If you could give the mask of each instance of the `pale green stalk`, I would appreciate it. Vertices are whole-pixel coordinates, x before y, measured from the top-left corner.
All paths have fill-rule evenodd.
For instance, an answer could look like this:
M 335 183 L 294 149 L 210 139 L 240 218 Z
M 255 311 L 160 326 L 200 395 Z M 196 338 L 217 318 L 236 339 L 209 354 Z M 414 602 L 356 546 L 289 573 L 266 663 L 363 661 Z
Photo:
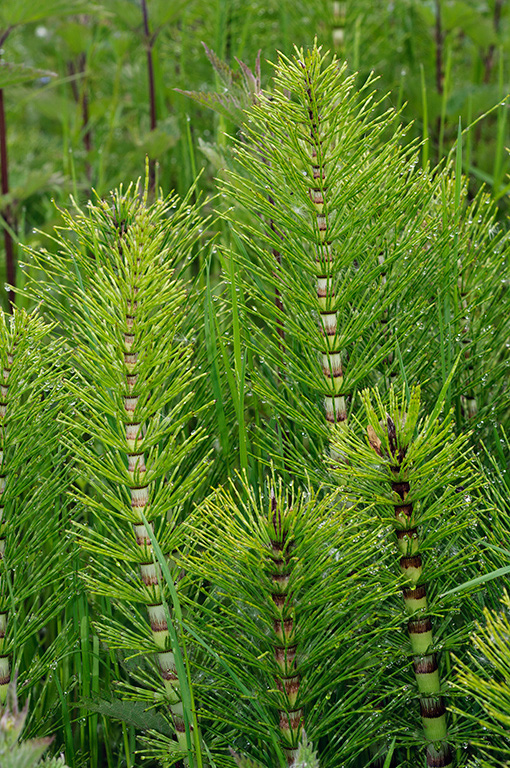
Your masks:
M 320 323 L 325 343 L 322 353 L 322 369 L 326 382 L 326 391 L 324 399 L 325 412 L 328 423 L 346 425 L 347 417 L 346 396 L 343 390 L 342 351 L 339 347 L 339 338 L 338 326 L 339 316 L 335 306 L 335 252 L 332 246 L 330 233 L 331 227 L 328 200 L 328 177 L 323 146 L 328 140 L 328 127 L 323 125 L 315 92 L 316 86 L 313 69 L 306 70 L 303 63 L 305 86 L 305 98 L 310 120 L 310 140 L 308 149 L 311 167 L 311 180 L 310 197 L 316 209 L 316 220 L 314 224 L 317 240 L 314 248 L 317 273 L 317 300 L 319 308 Z

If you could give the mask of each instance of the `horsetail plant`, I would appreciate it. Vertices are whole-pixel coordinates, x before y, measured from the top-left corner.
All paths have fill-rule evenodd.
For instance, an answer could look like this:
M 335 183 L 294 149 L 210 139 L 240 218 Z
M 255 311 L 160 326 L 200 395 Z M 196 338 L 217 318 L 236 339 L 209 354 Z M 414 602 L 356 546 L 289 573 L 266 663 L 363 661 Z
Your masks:
M 402 148 L 403 131 L 395 126 L 395 115 L 391 110 L 382 114 L 373 96 L 371 79 L 357 92 L 354 78 L 334 59 L 329 64 L 316 43 L 310 51 L 297 50 L 292 60 L 280 55 L 271 92 L 262 92 L 247 116 L 236 152 L 240 172 L 232 173 L 226 187 L 234 203 L 235 227 L 244 233 L 244 241 L 233 256 L 240 266 L 239 283 L 244 286 L 247 302 L 254 300 L 250 333 L 245 341 L 262 357 L 260 374 L 255 374 L 255 390 L 288 422 L 286 429 L 295 444 L 286 447 L 293 470 L 301 471 L 303 450 L 309 450 L 310 444 L 329 440 L 326 425 L 346 424 L 353 395 L 362 382 L 378 380 L 378 369 L 385 365 L 394 342 L 393 328 L 398 319 L 386 310 L 394 302 L 399 302 L 399 325 L 405 327 L 404 317 L 420 305 L 419 295 L 406 299 L 420 266 L 430 226 L 429 210 L 435 187 L 431 180 L 413 172 L 416 161 L 413 147 Z M 238 204 L 258 218 L 239 225 Z M 270 375 L 283 357 L 286 374 L 281 378 Z M 398 281 L 380 279 L 393 267 L 399 271 Z M 282 258 L 276 271 L 271 254 L 276 249 Z M 279 329 L 285 325 L 287 341 L 282 349 Z M 269 432 L 263 443 L 274 454 Z M 385 335 L 381 331 L 382 318 L 389 324 Z M 407 262 L 405 271 L 397 268 L 404 258 Z M 276 290 L 282 302 L 272 300 Z M 326 417 L 320 415 L 320 400 Z
M 459 631 L 448 618 L 446 588 L 455 571 L 468 570 L 472 549 L 466 536 L 466 527 L 473 522 L 469 494 L 476 484 L 467 459 L 467 440 L 466 436 L 452 437 L 452 412 L 440 422 L 438 418 L 443 403 L 442 398 L 428 417 L 420 418 L 420 388 L 414 388 L 407 398 L 405 387 L 399 398 L 392 388 L 389 394 L 389 405 L 387 411 L 376 390 L 374 407 L 371 393 L 366 389 L 362 394 L 364 418 L 367 423 L 365 440 L 353 429 L 335 435 L 336 447 L 349 457 L 349 465 L 337 463 L 332 470 L 347 498 L 358 501 L 373 502 L 380 511 L 382 521 L 390 523 L 396 534 L 396 550 L 402 582 L 402 591 L 412 661 L 418 694 L 428 766 L 451 766 L 454 758 L 450 743 L 455 738 L 447 726 L 444 683 L 441 679 L 439 657 L 439 636 L 443 648 L 451 647 L 444 625 L 452 625 L 452 642 L 459 641 Z
M 49 326 L 35 313 L 14 310 L 12 317 L 0 312 L 0 628 L 0 703 L 5 704 L 13 669 L 20 668 L 20 690 L 35 683 L 42 673 L 36 673 L 37 655 L 31 655 L 28 645 L 62 607 L 66 599 L 62 588 L 68 562 L 65 546 L 66 506 L 61 500 L 67 484 L 60 440 L 62 430 L 57 419 L 64 402 L 59 366 L 61 351 L 58 344 L 48 343 Z
M 168 559 L 178 544 L 178 524 L 188 497 L 197 488 L 207 467 L 198 457 L 204 430 L 188 428 L 200 411 L 192 405 L 197 377 L 193 369 L 193 347 L 184 334 L 187 299 L 186 286 L 178 273 L 199 236 L 202 221 L 197 210 L 174 196 L 148 204 L 148 192 L 132 184 L 125 192 L 119 188 L 109 201 L 98 200 L 64 218 L 70 235 L 57 238 L 61 251 L 56 259 L 44 252 L 35 257 L 38 264 L 53 280 L 54 293 L 47 298 L 48 308 L 69 325 L 75 372 L 67 384 L 75 400 L 69 440 L 83 480 L 73 495 L 84 507 L 85 522 L 77 524 L 80 543 L 90 557 L 90 567 L 83 575 L 92 592 L 107 597 L 122 610 L 122 618 L 105 616 L 98 624 L 98 631 L 109 646 L 156 658 L 151 671 L 139 670 L 134 675 L 148 687 L 144 690 L 127 684 L 129 695 L 151 701 L 165 699 L 169 706 L 176 739 L 176 757 L 187 755 L 191 765 L 193 714 L 183 704 L 182 651 L 175 641 L 181 630 L 168 624 L 168 590 L 154 551 L 153 538 Z
M 505 281 L 497 278 L 509 254 L 509 239 L 497 222 L 497 208 L 483 190 L 472 201 L 468 195 L 468 185 L 457 162 L 453 173 L 444 173 L 435 195 L 436 221 L 429 231 L 429 241 L 423 256 L 423 268 L 417 290 L 424 300 L 427 313 L 434 312 L 435 320 L 422 314 L 417 316 L 409 331 L 402 354 L 408 380 L 428 381 L 421 392 L 425 407 L 433 408 L 440 389 L 453 371 L 452 385 L 447 395 L 447 406 L 454 406 L 456 430 L 473 430 L 475 441 L 486 437 L 488 431 L 503 418 L 507 400 L 502 390 L 506 364 L 505 346 L 508 335 L 508 323 L 502 307 L 505 301 Z M 398 315 L 398 304 L 393 311 Z
M 187 570 L 211 587 L 201 598 L 200 610 L 193 611 L 197 635 L 206 637 L 221 658 L 211 654 L 204 663 L 201 697 L 204 721 L 211 720 L 216 737 L 215 761 L 228 746 L 237 754 L 239 766 L 289 766 L 307 758 L 316 765 L 311 744 L 318 746 L 320 766 L 337 766 L 343 757 L 363 750 L 357 731 L 347 726 L 353 712 L 366 723 L 365 714 L 372 709 L 364 701 L 366 676 L 378 677 L 378 659 L 368 651 L 380 629 L 372 630 L 374 597 L 382 601 L 395 587 L 395 581 L 373 577 L 379 527 L 372 520 L 372 533 L 363 535 L 364 546 L 360 546 L 360 526 L 354 510 L 346 510 L 338 493 L 318 493 L 308 488 L 300 492 L 274 476 L 264 489 L 253 489 L 240 477 L 240 489 L 219 489 L 197 509 L 187 526 L 190 553 L 186 558 Z
M 245 119 L 236 148 L 238 168 L 226 186 L 232 200 L 233 256 L 240 268 L 234 282 L 244 290 L 239 301 L 245 315 L 246 345 L 257 352 L 258 369 L 253 374 L 256 394 L 272 406 L 276 422 L 276 442 L 265 424 L 261 439 L 266 450 L 288 456 L 283 464 L 299 472 L 302 454 L 310 453 L 309 467 L 320 464 L 317 443 L 328 442 L 322 411 L 328 424 L 346 423 L 353 393 L 363 384 L 376 384 L 385 391 L 398 375 L 407 380 L 430 380 L 422 395 L 432 406 L 461 348 L 464 354 L 457 367 L 450 398 L 455 402 L 457 428 L 481 428 L 495 418 L 494 399 L 501 403 L 500 376 L 507 323 L 499 311 L 505 290 L 491 290 L 509 246 L 495 222 L 496 208 L 484 192 L 471 202 L 462 173 L 462 137 L 460 133 L 455 163 L 450 158 L 444 168 L 422 171 L 412 146 L 401 147 L 407 137 L 396 125 L 398 116 L 374 101 L 370 80 L 356 93 L 354 76 L 346 76 L 346 67 L 334 60 L 329 64 L 316 45 L 310 52 L 298 51 L 291 61 L 280 55 L 272 90 L 261 92 L 259 77 L 253 107 L 243 104 Z M 226 103 L 236 74 L 216 58 L 213 65 L 228 74 L 227 94 L 187 94 L 205 104 Z

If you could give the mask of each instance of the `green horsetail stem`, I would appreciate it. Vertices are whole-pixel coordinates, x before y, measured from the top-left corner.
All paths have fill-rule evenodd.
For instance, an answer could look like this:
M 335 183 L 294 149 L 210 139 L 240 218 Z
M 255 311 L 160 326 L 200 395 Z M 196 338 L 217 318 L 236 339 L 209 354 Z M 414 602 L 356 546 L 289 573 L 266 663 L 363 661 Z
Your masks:
M 417 690 L 428 768 L 450 768 L 453 764 L 452 734 L 448 732 L 445 700 L 438 667 L 438 657 L 432 617 L 443 613 L 439 606 L 430 607 L 430 589 L 423 561 L 428 541 L 425 533 L 431 529 L 436 546 L 444 542 L 446 550 L 439 550 L 429 566 L 435 568 L 435 563 L 446 557 L 445 572 L 449 573 L 469 558 L 469 539 L 463 539 L 454 556 L 451 550 L 451 526 L 453 521 L 459 534 L 471 524 L 469 504 L 464 495 L 457 492 L 458 486 L 474 488 L 477 484 L 466 449 L 467 436 L 453 434 L 453 412 L 449 411 L 441 422 L 439 418 L 453 374 L 445 382 L 432 413 L 420 419 L 420 387 L 415 387 L 410 392 L 405 385 L 399 395 L 390 387 L 388 406 L 384 404 L 377 390 L 372 390 L 377 405 L 372 404 L 372 395 L 367 389 L 361 393 L 368 424 L 364 438 L 353 429 L 338 431 L 337 449 L 349 456 L 349 465 L 339 461 L 333 468 L 333 472 L 342 484 L 342 492 L 353 501 L 375 503 L 384 521 L 395 530 L 402 594 L 414 674 Z M 403 716 L 403 732 L 409 728 L 408 716 L 406 711 Z
M 310 430 L 329 443 L 330 454 L 336 459 L 332 427 L 346 428 L 353 392 L 379 374 L 379 366 L 389 355 L 395 318 L 389 315 L 387 331 L 382 335 L 377 324 L 382 315 L 401 298 L 404 285 L 409 287 L 416 274 L 414 260 L 399 282 L 384 278 L 401 254 L 409 259 L 426 240 L 426 228 L 422 226 L 431 184 L 412 173 L 414 151 L 404 147 L 391 109 L 382 116 L 374 100 L 370 76 L 358 91 L 355 80 L 335 58 L 329 63 L 316 41 L 310 50 L 296 49 L 292 58 L 280 55 L 271 93 L 263 93 L 251 110 L 243 128 L 243 140 L 236 145 L 236 158 L 243 173 L 232 171 L 224 185 L 234 203 L 232 212 L 241 204 L 261 222 L 273 221 L 271 228 L 264 224 L 258 243 L 252 223 L 240 226 L 246 248 L 239 248 L 238 260 L 244 267 L 241 280 L 253 285 L 272 329 L 269 334 L 262 331 L 257 304 L 247 311 L 253 323 L 248 345 L 259 353 L 263 365 L 268 358 L 268 343 L 274 360 L 285 358 L 289 374 L 283 394 L 279 380 L 255 371 L 257 392 L 285 419 L 290 419 L 289 404 L 295 410 L 289 430 L 293 440 L 288 465 L 304 466 L 297 446 L 301 444 L 308 455 Z M 284 305 L 287 345 L 282 351 L 277 328 L 282 309 L 267 299 L 277 287 Z M 275 269 L 270 249 L 278 249 L 282 257 L 282 270 Z M 406 207 L 416 225 L 402 226 Z M 233 227 L 239 227 L 240 216 L 228 213 Z M 274 450 L 265 434 L 261 439 L 272 456 Z M 385 252 L 386 268 L 376 258 L 381 251 Z
M 174 656 L 168 649 L 171 644 L 167 621 L 167 608 L 163 601 L 162 590 L 162 577 L 160 567 L 156 562 L 152 544 L 140 512 L 147 517 L 152 530 L 154 530 L 150 515 L 150 485 L 145 482 L 147 471 L 143 446 L 145 429 L 144 424 L 136 420 L 139 398 L 136 392 L 139 381 L 137 366 L 139 359 L 137 331 L 136 325 L 138 304 L 136 299 L 139 289 L 134 284 L 132 298 L 127 304 L 127 311 L 123 328 L 124 350 L 123 349 L 125 388 L 123 394 L 126 444 L 131 505 L 134 517 L 133 532 L 137 544 L 143 554 L 140 566 L 140 576 L 144 587 L 152 593 L 153 603 L 146 607 L 155 645 L 159 649 L 156 654 L 161 676 L 167 693 L 177 741 L 184 753 L 187 748 L 185 725 Z
M 311 166 L 311 179 L 312 185 L 309 190 L 310 198 L 316 208 L 316 217 L 315 226 L 316 234 L 315 257 L 317 276 L 316 290 L 321 329 L 324 342 L 324 348 L 321 354 L 322 368 L 326 383 L 324 399 L 325 416 L 328 424 L 347 423 L 346 396 L 343 392 L 343 375 L 341 350 L 338 349 L 338 314 L 335 310 L 334 270 L 335 258 L 331 242 L 329 238 L 326 160 L 323 151 L 324 130 L 317 107 L 314 91 L 316 85 L 307 69 L 303 66 L 306 82 L 306 99 L 310 124 L 309 154 Z
M 232 746 L 232 734 L 244 734 L 236 747 L 250 752 L 237 765 L 249 767 L 292 765 L 298 767 L 307 735 L 324 756 L 324 766 L 344 764 L 344 745 L 339 737 L 353 711 L 365 712 L 363 681 L 367 672 L 367 658 L 371 670 L 379 669 L 379 660 L 370 661 L 372 641 L 368 604 L 372 605 L 373 588 L 380 596 L 388 594 L 373 566 L 382 530 L 362 532 L 364 546 L 360 547 L 360 527 L 351 509 L 346 509 L 342 494 L 314 490 L 310 485 L 301 490 L 274 474 L 265 487 L 253 487 L 245 474 L 240 479 L 243 488 L 219 489 L 200 504 L 188 526 L 189 573 L 210 585 L 211 600 L 202 603 L 211 642 L 219 649 L 208 685 L 213 695 L 209 709 L 214 718 L 229 723 L 229 731 L 223 738 L 226 747 Z M 223 685 L 229 693 L 222 704 L 215 692 Z M 346 692 L 345 703 L 338 691 Z
M 271 561 L 273 570 L 271 574 L 272 592 L 271 596 L 276 614 L 273 625 L 275 639 L 274 646 L 274 657 L 279 671 L 276 680 L 276 686 L 281 695 L 281 702 L 283 706 L 279 711 L 279 725 L 282 744 L 289 766 L 295 763 L 304 726 L 303 710 L 299 705 L 300 676 L 297 664 L 297 655 L 298 647 L 295 626 L 294 604 L 289 593 L 289 586 L 292 568 L 291 553 L 293 542 L 288 532 L 284 515 L 279 507 L 279 503 L 273 491 L 271 498 L 271 531 L 274 536 L 271 540 Z
M 413 656 L 413 668 L 419 692 L 420 713 L 426 742 L 426 759 L 428 768 L 447 768 L 452 765 L 452 752 L 447 740 L 446 706 L 442 694 L 436 653 L 432 651 L 434 639 L 432 621 L 428 611 L 427 588 L 421 581 L 423 569 L 418 529 L 415 521 L 414 506 L 410 497 L 411 485 L 407 479 L 402 479 L 402 465 L 407 452 L 407 445 L 399 445 L 396 426 L 392 418 L 386 414 L 386 426 L 389 448 L 392 459 L 391 471 L 395 479 L 390 481 L 395 500 L 394 511 L 398 550 L 400 555 L 399 564 L 406 583 L 402 591 L 405 609 L 409 617 L 407 628 Z M 381 457 L 385 455 L 385 450 L 373 427 L 369 426 L 367 431 L 370 444 L 376 453 Z
M 178 528 L 187 503 L 208 470 L 204 430 L 197 416 L 208 407 L 207 401 L 196 399 L 194 357 L 188 335 L 195 309 L 184 277 L 205 225 L 200 203 L 190 205 L 193 188 L 182 201 L 175 194 L 149 202 L 149 173 L 143 186 L 141 181 L 113 190 L 111 198 L 89 201 L 85 210 L 62 211 L 65 226 L 58 232 L 59 258 L 44 250 L 33 254 L 34 261 L 52 282 L 53 290 L 40 299 L 57 322 L 72 329 L 69 353 L 74 373 L 65 384 L 79 406 L 62 418 L 66 426 L 66 440 L 87 483 L 76 484 L 71 494 L 91 512 L 89 520 L 75 523 L 80 545 L 87 554 L 90 566 L 82 575 L 91 591 L 106 598 L 130 626 L 130 632 L 122 632 L 113 611 L 105 610 L 97 625 L 99 635 L 106 645 L 142 659 L 136 685 L 121 678 L 118 686 L 129 689 L 129 697 L 163 704 L 168 711 L 162 716 L 171 720 L 171 749 L 191 765 L 193 748 L 199 766 L 198 728 L 188 705 L 190 682 L 181 669 L 181 646 L 172 621 L 178 622 L 173 579 L 166 573 L 167 557 L 179 544 Z M 39 282 L 31 281 L 32 295 L 39 295 Z M 167 607 L 167 594 L 172 596 L 173 613 Z M 193 418 L 195 429 L 187 428 Z

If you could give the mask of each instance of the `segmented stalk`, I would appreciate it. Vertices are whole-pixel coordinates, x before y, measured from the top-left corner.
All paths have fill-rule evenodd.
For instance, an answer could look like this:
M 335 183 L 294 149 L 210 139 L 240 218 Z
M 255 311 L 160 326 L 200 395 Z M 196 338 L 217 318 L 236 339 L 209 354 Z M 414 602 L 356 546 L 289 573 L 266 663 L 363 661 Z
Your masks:
M 58 261 L 46 252 L 33 254 L 35 262 L 49 277 L 53 286 L 47 307 L 60 322 L 69 326 L 73 341 L 69 352 L 76 375 L 66 384 L 78 404 L 66 420 L 68 444 L 88 481 L 85 487 L 75 486 L 74 495 L 92 512 L 88 523 L 75 522 L 81 547 L 90 555 L 90 567 L 83 575 L 91 591 L 110 600 L 121 614 L 120 621 L 108 611 L 96 625 L 101 639 L 111 647 L 154 660 L 158 680 L 147 670 L 140 672 L 137 681 L 145 683 L 145 690 L 121 680 L 132 696 L 168 703 L 173 721 L 173 750 L 191 759 L 190 729 L 198 766 L 200 762 L 196 719 L 187 703 L 193 699 L 189 686 L 182 688 L 180 636 L 174 633 L 173 620 L 178 602 L 163 558 L 179 546 L 179 515 L 209 468 L 200 445 L 205 436 L 198 419 L 203 403 L 188 405 L 194 398 L 196 377 L 192 363 L 193 351 L 187 340 L 187 312 L 193 312 L 193 302 L 187 301 L 185 284 L 180 280 L 181 268 L 189 260 L 205 224 L 198 207 L 173 195 L 149 203 L 149 168 L 143 188 L 140 182 L 113 191 L 110 200 L 89 201 L 85 211 L 62 212 L 66 226 L 58 236 L 61 249 Z M 166 604 L 167 591 L 173 595 L 171 615 Z M 187 427 L 194 418 L 194 430 Z
M 338 313 L 335 309 L 335 256 L 329 236 L 329 218 L 326 162 L 323 151 L 324 132 L 314 95 L 314 85 L 307 70 L 305 70 L 307 107 L 311 126 L 310 131 L 310 156 L 312 184 L 309 193 L 316 210 L 316 235 L 315 258 L 317 273 L 317 297 L 320 321 L 324 342 L 324 347 L 321 353 L 322 369 L 326 382 L 324 400 L 325 413 L 328 424 L 346 424 L 347 417 L 346 398 L 343 388 L 342 354 L 338 342 Z
M 426 753 L 427 766 L 431 768 L 445 768 L 452 765 L 452 754 L 447 739 L 446 709 L 441 690 L 436 653 L 431 650 L 434 644 L 432 620 L 428 612 L 427 587 L 421 582 L 423 569 L 420 540 L 414 512 L 414 506 L 410 496 L 411 489 L 410 482 L 405 478 L 406 472 L 401 469 L 407 450 L 407 446 L 399 446 L 396 427 L 392 418 L 387 414 L 386 424 L 390 453 L 394 460 L 390 468 L 394 478 L 391 482 L 391 488 L 398 501 L 394 506 L 395 520 L 400 568 L 406 579 L 406 586 L 402 589 L 405 609 L 409 616 L 407 627 L 413 656 L 413 667 L 419 693 L 420 712 L 427 746 Z M 382 443 L 370 425 L 368 431 L 370 443 L 378 455 L 383 456 Z
M 274 649 L 274 656 L 278 670 L 276 685 L 281 694 L 282 707 L 279 711 L 279 724 L 282 740 L 282 745 L 287 758 L 288 765 L 292 765 L 296 759 L 304 726 L 303 709 L 299 705 L 300 676 L 297 661 L 298 646 L 295 631 L 294 603 L 289 593 L 289 584 L 292 567 L 291 561 L 292 539 L 288 534 L 283 516 L 273 491 L 271 500 L 272 516 L 271 530 L 275 537 L 271 539 L 271 554 L 273 569 L 271 576 L 273 592 L 271 596 L 276 613 L 273 627 L 276 638 Z
M 124 407 L 125 431 L 131 504 L 134 517 L 140 516 L 133 524 L 134 536 L 142 554 L 142 561 L 140 565 L 140 578 L 146 589 L 152 592 L 153 603 L 147 606 L 148 616 L 155 644 L 158 648 L 157 659 L 160 671 L 169 700 L 177 741 L 184 752 L 187 748 L 183 712 L 173 652 L 169 650 L 170 642 L 167 620 L 167 608 L 163 602 L 161 585 L 162 577 L 160 568 L 156 561 L 151 540 L 140 513 L 144 515 L 152 528 L 150 503 L 151 491 L 150 485 L 146 481 L 147 470 L 145 461 L 144 444 L 145 425 L 137 419 L 139 375 L 137 369 L 140 342 L 137 336 L 138 287 L 135 273 L 132 297 L 127 303 L 127 311 L 123 330 L 124 346 L 123 354 L 125 374 Z
M 411 484 L 405 482 L 392 482 L 392 489 L 400 498 L 402 503 L 395 505 L 395 516 L 398 523 L 404 527 L 397 531 L 397 537 L 400 557 L 400 567 L 409 584 L 403 591 L 404 605 L 410 616 L 408 623 L 408 630 L 413 656 L 413 667 L 418 687 L 421 715 L 427 746 L 427 765 L 436 768 L 452 765 L 451 751 L 447 741 L 446 709 L 441 690 L 436 653 L 429 651 L 433 646 L 433 636 L 432 621 L 428 613 L 427 586 L 420 582 L 422 574 L 422 557 L 419 551 L 420 542 L 417 530 L 413 523 L 413 503 L 407 501 Z

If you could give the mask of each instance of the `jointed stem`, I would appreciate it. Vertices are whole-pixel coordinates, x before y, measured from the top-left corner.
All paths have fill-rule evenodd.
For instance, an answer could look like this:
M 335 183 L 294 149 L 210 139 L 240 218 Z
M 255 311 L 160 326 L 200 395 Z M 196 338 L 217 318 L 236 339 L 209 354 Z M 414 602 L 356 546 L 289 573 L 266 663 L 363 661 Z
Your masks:
M 407 480 L 395 479 L 391 484 L 392 490 L 400 499 L 400 503 L 394 505 L 397 528 L 397 539 L 400 556 L 400 568 L 409 585 L 403 588 L 404 605 L 409 616 L 408 631 L 413 657 L 413 667 L 418 687 L 421 717 L 427 746 L 427 765 L 431 768 L 444 768 L 452 764 L 451 750 L 447 742 L 446 707 L 442 696 L 436 654 L 431 651 L 433 644 L 432 622 L 428 612 L 427 590 L 426 585 L 420 583 L 422 575 L 422 557 L 420 553 L 420 540 L 414 519 L 413 504 L 409 499 L 410 484 Z M 391 435 L 396 431 L 392 419 L 388 417 L 388 431 L 391 445 Z M 400 470 L 400 460 L 393 469 L 396 479 Z
M 286 529 L 284 517 L 273 494 L 272 499 L 272 528 L 275 536 L 271 541 L 273 566 L 274 570 L 271 576 L 272 585 L 274 591 L 271 596 L 278 616 L 274 622 L 274 630 L 279 644 L 274 646 L 274 656 L 279 672 L 275 683 L 281 694 L 285 707 L 279 710 L 279 722 L 283 745 L 288 764 L 292 765 L 297 756 L 298 746 L 304 726 L 302 708 L 295 706 L 298 700 L 300 684 L 300 675 L 296 661 L 297 649 L 297 640 L 295 634 L 294 606 L 288 592 L 291 566 L 290 561 L 291 540 Z
M 140 383 L 137 368 L 139 357 L 136 329 L 138 303 L 137 298 L 139 289 L 136 283 L 137 277 L 135 274 L 131 299 L 128 303 L 125 319 L 124 336 L 124 361 L 126 386 L 124 391 L 125 433 L 127 448 L 128 471 L 130 478 L 131 505 L 135 518 L 140 511 L 150 520 L 150 486 L 146 482 L 147 471 L 143 449 L 144 424 L 136 420 L 138 402 L 137 387 Z M 186 736 L 175 663 L 174 654 L 169 649 L 170 641 L 167 620 L 167 609 L 162 601 L 161 576 L 160 566 L 156 563 L 151 541 L 141 515 L 133 525 L 136 542 L 143 554 L 142 562 L 140 568 L 141 582 L 153 593 L 153 603 L 148 606 L 148 615 L 155 643 L 158 649 L 157 656 L 161 674 L 169 699 L 177 740 L 182 749 L 186 751 Z
M 329 228 L 327 198 L 327 178 L 323 148 L 324 137 L 313 89 L 313 83 L 306 71 L 308 113 L 311 125 L 310 132 L 310 155 L 312 183 L 309 193 L 316 210 L 316 220 L 317 240 L 315 250 L 315 257 L 317 269 L 317 297 L 321 327 L 326 347 L 322 352 L 322 368 L 326 383 L 326 391 L 324 401 L 326 419 L 330 424 L 343 423 L 347 421 L 346 396 L 343 391 L 343 374 L 341 352 L 338 348 L 338 313 L 335 309 L 334 270 L 335 257 L 329 237 Z
M 428 604 L 426 584 L 422 582 L 423 568 L 418 523 L 414 507 L 411 485 L 413 463 L 405 464 L 418 414 L 419 398 L 412 392 L 407 414 L 393 409 L 393 418 L 387 413 L 380 425 L 385 424 L 383 441 L 378 435 L 372 421 L 368 428 L 369 443 L 376 454 L 385 461 L 386 471 L 385 475 L 391 486 L 394 503 L 394 524 L 396 530 L 400 569 L 405 579 L 403 594 L 404 605 L 409 618 L 407 626 L 413 659 L 413 667 L 418 689 L 421 718 L 426 742 L 426 759 L 428 768 L 446 768 L 452 766 L 452 753 L 448 741 L 445 703 L 442 695 L 436 654 L 434 650 L 433 626 Z

